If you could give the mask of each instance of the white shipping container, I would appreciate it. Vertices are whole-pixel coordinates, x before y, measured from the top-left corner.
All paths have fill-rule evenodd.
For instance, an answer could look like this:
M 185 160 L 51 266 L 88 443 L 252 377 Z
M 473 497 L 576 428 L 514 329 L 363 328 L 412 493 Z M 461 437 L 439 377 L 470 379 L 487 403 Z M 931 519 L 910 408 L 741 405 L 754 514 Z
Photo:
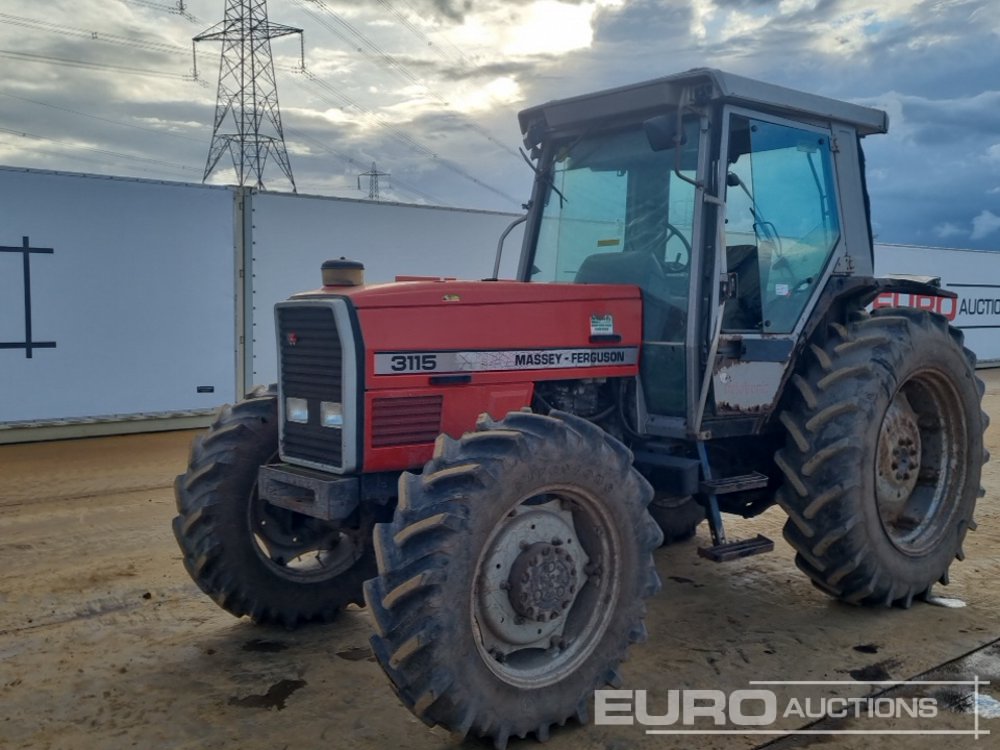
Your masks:
M 233 237 L 233 193 L 224 188 L 0 168 L 0 197 L 4 218 L 0 231 L 0 365 L 0 423 L 87 419 L 116 419 L 135 414 L 175 414 L 211 408 L 235 396 Z M 52 250 L 29 253 L 29 278 L 24 275 L 24 253 L 17 250 L 26 241 L 30 248 Z M 30 300 L 30 316 L 25 314 L 26 295 Z
M 491 273 L 497 237 L 516 215 L 258 192 L 246 189 L 0 167 L 0 200 L 5 217 L 0 234 L 0 442 L 202 425 L 217 406 L 241 397 L 252 384 L 276 380 L 273 304 L 295 292 L 319 287 L 321 262 L 343 255 L 364 261 L 371 281 L 389 281 L 397 274 L 446 275 L 480 279 Z M 504 273 L 513 275 L 520 244 L 520 228 L 507 240 Z

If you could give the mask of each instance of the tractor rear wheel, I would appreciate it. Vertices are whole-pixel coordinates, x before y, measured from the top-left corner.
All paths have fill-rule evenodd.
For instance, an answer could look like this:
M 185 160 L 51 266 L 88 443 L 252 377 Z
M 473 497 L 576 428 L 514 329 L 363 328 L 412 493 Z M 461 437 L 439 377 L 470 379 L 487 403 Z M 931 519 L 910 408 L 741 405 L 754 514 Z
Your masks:
M 851 603 L 909 606 L 914 598 L 926 595 L 935 582 L 947 583 L 950 562 L 964 557 L 962 546 L 967 530 L 974 528 L 973 511 L 979 495 L 982 463 L 987 459 L 982 436 L 988 420 L 980 407 L 983 387 L 975 374 L 975 356 L 963 346 L 962 334 L 940 316 L 918 310 L 893 308 L 858 314 L 848 325 L 834 324 L 824 345 L 812 344 L 808 366 L 793 377 L 794 396 L 780 416 L 788 435 L 786 446 L 775 455 L 786 481 L 776 497 L 789 516 L 783 534 L 796 551 L 796 563 L 822 591 Z
M 362 582 L 375 574 L 374 556 L 370 546 L 370 527 L 356 530 L 338 530 L 329 524 L 264 502 L 257 493 L 258 467 L 278 460 L 278 423 L 275 391 L 259 387 L 237 404 L 224 406 L 210 428 L 193 441 L 187 472 L 177 477 L 174 485 L 178 511 L 173 523 L 174 534 L 184 554 L 184 566 L 198 586 L 223 608 L 236 616 L 249 615 L 255 622 L 293 627 L 303 622 L 331 620 L 347 603 L 363 604 Z
M 661 587 L 651 555 L 663 537 L 647 511 L 653 488 L 633 469 L 630 451 L 591 422 L 556 410 L 548 416 L 515 412 L 498 422 L 482 416 L 476 430 L 456 440 L 441 436 L 422 475 L 404 474 L 400 480 L 400 500 L 393 523 L 377 525 L 374 538 L 380 576 L 365 585 L 366 600 L 375 622 L 372 648 L 402 702 L 428 725 L 441 725 L 462 737 L 470 733 L 491 739 L 501 749 L 511 736 L 547 739 L 551 726 L 575 718 L 585 723 L 593 689 L 620 683 L 616 670 L 630 644 L 645 640 L 644 601 Z

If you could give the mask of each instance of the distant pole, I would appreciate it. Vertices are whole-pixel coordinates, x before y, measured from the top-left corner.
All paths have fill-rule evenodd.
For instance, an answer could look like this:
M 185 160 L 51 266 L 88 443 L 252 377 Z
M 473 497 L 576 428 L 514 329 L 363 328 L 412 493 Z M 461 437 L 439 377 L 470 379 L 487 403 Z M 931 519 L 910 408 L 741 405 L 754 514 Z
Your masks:
M 376 162 L 372 161 L 370 171 L 358 175 L 358 189 L 361 190 L 361 178 L 368 177 L 368 198 L 376 201 L 380 200 L 379 178 L 392 176 L 389 173 L 381 172 L 377 169 Z
M 240 187 L 250 182 L 259 189 L 264 189 L 263 175 L 269 156 L 273 156 L 295 193 L 296 188 L 283 134 L 270 39 L 301 33 L 303 29 L 272 23 L 268 19 L 266 0 L 226 0 L 224 20 L 193 38 L 193 45 L 205 41 L 218 41 L 222 43 L 217 100 L 212 137 L 203 180 L 207 180 L 224 153 L 230 153 Z M 224 128 L 227 120 L 231 121 L 231 130 Z

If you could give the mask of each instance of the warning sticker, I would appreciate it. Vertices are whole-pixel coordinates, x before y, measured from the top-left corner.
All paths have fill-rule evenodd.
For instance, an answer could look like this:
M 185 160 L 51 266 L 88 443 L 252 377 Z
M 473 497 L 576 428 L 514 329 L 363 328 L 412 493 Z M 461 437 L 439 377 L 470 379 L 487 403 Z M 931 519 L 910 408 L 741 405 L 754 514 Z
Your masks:
M 614 325 L 613 316 L 610 314 L 599 315 L 595 314 L 590 315 L 590 336 L 603 335 L 610 335 L 614 333 Z

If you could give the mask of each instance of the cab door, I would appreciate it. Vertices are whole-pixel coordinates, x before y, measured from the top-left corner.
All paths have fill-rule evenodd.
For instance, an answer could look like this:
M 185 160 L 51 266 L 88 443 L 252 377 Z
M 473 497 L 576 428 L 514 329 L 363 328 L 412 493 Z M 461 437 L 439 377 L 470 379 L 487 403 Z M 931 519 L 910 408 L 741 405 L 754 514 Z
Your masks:
M 813 302 L 830 274 L 831 259 L 841 240 L 841 222 L 830 130 L 732 108 L 728 111 L 723 155 L 725 195 L 725 256 L 731 295 L 723 309 L 720 342 L 713 375 L 716 414 L 720 415 L 769 412 L 780 386 L 787 362 Z

